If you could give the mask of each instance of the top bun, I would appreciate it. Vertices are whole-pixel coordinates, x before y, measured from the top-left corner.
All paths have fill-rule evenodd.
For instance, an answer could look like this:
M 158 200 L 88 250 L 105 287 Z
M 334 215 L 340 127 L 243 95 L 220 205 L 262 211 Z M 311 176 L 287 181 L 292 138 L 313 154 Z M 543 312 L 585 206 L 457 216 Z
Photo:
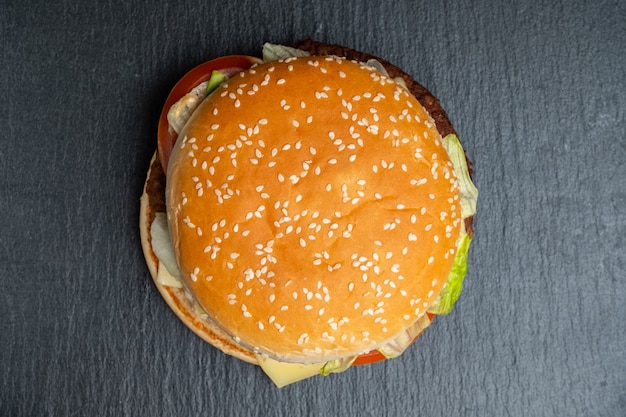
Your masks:
M 387 342 L 423 315 L 442 289 L 450 271 L 461 226 L 460 199 L 457 179 L 432 118 L 403 86 L 366 65 L 333 56 L 294 58 L 260 65 L 230 79 L 203 101 L 179 136 L 169 164 L 166 196 L 171 235 L 179 265 L 187 286 L 214 321 L 244 347 L 281 361 L 306 363 L 324 361 L 370 351 Z

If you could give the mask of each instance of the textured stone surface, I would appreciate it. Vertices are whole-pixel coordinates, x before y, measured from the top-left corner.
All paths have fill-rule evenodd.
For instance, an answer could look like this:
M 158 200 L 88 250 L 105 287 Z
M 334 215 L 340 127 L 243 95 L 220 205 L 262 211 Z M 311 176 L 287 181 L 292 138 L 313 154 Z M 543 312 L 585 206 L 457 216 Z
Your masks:
M 626 5 L 618 2 L 547 1 L 510 4 L 481 1 L 411 2 L 250 1 L 228 2 L 97 2 L 9 2 L 0 5 L 0 74 L 2 139 L 0 165 L 0 416 L 91 415 L 402 416 L 406 415 L 521 416 L 626 416 L 626 139 Z M 288 42 L 305 37 L 342 44 L 387 58 L 423 83 L 441 100 L 474 163 L 476 183 L 481 193 L 464 294 L 450 316 L 438 319 L 402 358 L 276 390 L 257 367 L 229 358 L 200 341 L 173 316 L 153 286 L 142 258 L 137 227 L 139 196 L 155 141 L 157 116 L 169 90 L 182 74 L 204 60 L 230 53 L 257 53 L 263 41 Z

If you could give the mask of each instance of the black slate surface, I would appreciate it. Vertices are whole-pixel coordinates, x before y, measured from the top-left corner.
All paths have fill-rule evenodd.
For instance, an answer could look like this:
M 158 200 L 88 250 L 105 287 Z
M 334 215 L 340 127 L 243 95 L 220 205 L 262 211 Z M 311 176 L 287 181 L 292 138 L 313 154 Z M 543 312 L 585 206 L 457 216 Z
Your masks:
M 626 3 L 617 1 L 470 2 L 465 0 L 434 2 L 291 1 L 171 2 L 149 1 L 57 2 L 4 0 L 0 5 L 1 119 L 0 174 L 0 416 L 176 415 L 263 416 L 626 416 L 626 24 Z M 258 368 L 226 356 L 200 341 L 172 315 L 152 284 L 141 253 L 137 225 L 139 196 L 155 141 L 157 116 L 170 88 L 187 70 L 207 59 L 231 53 L 256 54 L 264 41 L 286 42 L 305 37 L 342 44 L 385 57 L 415 76 L 441 99 L 475 165 L 476 183 L 481 193 L 465 291 L 451 316 L 438 320 L 402 358 L 276 390 Z

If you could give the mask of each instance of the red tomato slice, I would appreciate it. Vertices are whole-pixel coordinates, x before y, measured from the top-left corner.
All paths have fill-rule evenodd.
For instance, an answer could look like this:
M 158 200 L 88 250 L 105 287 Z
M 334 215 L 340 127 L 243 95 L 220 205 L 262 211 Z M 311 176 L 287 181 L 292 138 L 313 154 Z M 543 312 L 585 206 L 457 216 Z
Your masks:
M 167 114 L 172 105 L 198 85 L 210 78 L 212 71 L 217 70 L 226 74 L 230 77 L 263 61 L 258 58 L 249 56 L 238 55 L 226 56 L 208 61 L 194 68 L 182 77 L 173 88 L 167 98 L 162 110 L 158 126 L 158 154 L 165 173 L 166 173 L 170 155 L 177 138 L 177 134 L 170 131 L 167 119 Z
M 377 350 L 375 350 L 362 354 L 356 358 L 352 365 L 362 365 L 369 364 L 381 361 L 387 359 L 382 353 Z M 430 313 L 427 313 L 431 321 L 432 321 L 435 315 Z M 421 333 L 421 331 L 415 338 L 412 343 L 415 342 Z

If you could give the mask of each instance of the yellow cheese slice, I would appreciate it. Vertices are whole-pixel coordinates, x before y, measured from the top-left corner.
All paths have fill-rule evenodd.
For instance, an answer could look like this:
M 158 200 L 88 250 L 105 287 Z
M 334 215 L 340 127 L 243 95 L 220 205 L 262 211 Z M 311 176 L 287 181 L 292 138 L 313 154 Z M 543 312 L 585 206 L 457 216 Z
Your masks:
M 309 364 L 284 363 L 257 355 L 257 360 L 260 366 L 263 370 L 279 389 L 285 386 L 320 374 L 320 371 L 326 362 Z
M 172 275 L 161 261 L 159 261 L 157 275 L 157 283 L 161 285 L 178 288 L 182 288 L 182 284 L 181 281 Z

